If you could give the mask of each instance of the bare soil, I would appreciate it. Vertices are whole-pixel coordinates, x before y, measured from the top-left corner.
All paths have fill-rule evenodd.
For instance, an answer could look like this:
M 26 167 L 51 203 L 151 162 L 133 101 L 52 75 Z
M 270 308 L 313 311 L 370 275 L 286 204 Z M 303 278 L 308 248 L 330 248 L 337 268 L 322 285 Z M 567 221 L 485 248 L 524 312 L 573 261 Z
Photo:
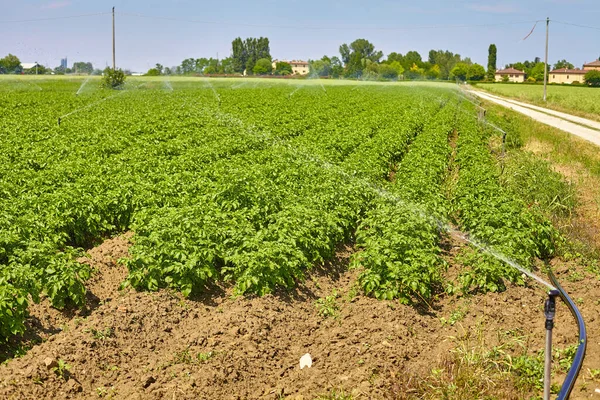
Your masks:
M 155 293 L 118 290 L 127 271 L 115 261 L 127 254 L 127 237 L 117 237 L 90 251 L 90 263 L 98 270 L 90 284 L 90 307 L 80 313 L 58 312 L 45 303 L 32 307 L 30 327 L 41 340 L 21 358 L 12 359 L 0 367 L 0 397 L 8 399 L 103 398 L 148 399 L 311 399 L 328 394 L 332 390 L 351 395 L 356 399 L 410 398 L 411 379 L 424 380 L 430 376 L 432 368 L 442 365 L 457 345 L 458 338 L 476 337 L 490 346 L 500 344 L 502 332 L 517 332 L 527 338 L 526 343 L 532 354 L 544 347 L 543 312 L 544 291 L 538 287 L 509 287 L 506 292 L 466 297 L 442 295 L 429 305 L 409 306 L 390 301 L 380 301 L 359 295 L 355 285 L 357 271 L 347 270 L 352 247 L 340 248 L 334 263 L 315 269 L 295 290 L 262 297 L 232 297 L 230 287 L 214 288 L 202 298 L 188 299 L 166 290 Z M 557 263 L 558 276 L 575 298 L 579 298 L 590 335 L 588 354 L 582 375 L 589 375 L 586 370 L 600 368 L 600 335 L 598 331 L 600 281 L 583 272 L 585 280 L 570 282 L 565 279 L 572 267 Z M 555 345 L 563 347 L 577 342 L 576 326 L 565 306 L 558 306 Z M 315 300 L 335 294 L 333 317 L 321 317 Z M 588 398 L 600 384 L 588 378 L 584 391 L 579 384 L 573 398 Z M 313 360 L 312 368 L 299 369 L 299 358 L 309 352 Z M 498 388 L 499 398 L 519 398 L 515 391 Z M 445 323 L 458 309 L 464 314 L 455 324 Z M 447 276 L 457 276 L 457 267 L 451 267 Z M 449 253 L 459 248 L 451 244 Z

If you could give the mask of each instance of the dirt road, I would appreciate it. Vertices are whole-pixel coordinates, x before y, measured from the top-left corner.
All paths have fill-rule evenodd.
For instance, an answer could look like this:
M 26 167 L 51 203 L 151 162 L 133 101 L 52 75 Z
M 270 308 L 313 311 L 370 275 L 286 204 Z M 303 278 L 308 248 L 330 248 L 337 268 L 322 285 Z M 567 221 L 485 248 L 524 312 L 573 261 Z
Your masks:
M 587 119 L 556 111 L 509 99 L 507 99 L 474 90 L 469 90 L 470 93 L 483 99 L 503 106 L 525 115 L 537 121 L 559 129 L 582 138 L 595 144 L 600 146 L 600 123 Z

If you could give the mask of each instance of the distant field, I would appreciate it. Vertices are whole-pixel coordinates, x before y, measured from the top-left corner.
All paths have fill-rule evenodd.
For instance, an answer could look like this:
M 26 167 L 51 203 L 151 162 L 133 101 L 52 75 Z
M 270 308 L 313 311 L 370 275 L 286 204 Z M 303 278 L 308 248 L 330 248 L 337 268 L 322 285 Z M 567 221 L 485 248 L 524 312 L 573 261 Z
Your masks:
M 543 86 L 539 85 L 497 84 L 478 84 L 477 87 L 496 94 L 513 98 L 538 105 L 544 105 L 550 108 L 575 114 L 597 120 L 600 120 L 600 89 L 577 86 L 556 86 L 552 85 L 548 86 L 547 103 L 542 102 L 543 90 Z

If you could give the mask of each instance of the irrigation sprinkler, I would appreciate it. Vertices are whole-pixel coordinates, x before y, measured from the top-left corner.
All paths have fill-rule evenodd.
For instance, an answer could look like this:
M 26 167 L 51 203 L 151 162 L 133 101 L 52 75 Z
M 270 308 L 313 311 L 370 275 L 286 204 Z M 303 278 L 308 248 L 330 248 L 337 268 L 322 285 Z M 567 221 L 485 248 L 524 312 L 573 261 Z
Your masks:
M 545 353 L 544 376 L 544 400 L 550 400 L 551 377 L 552 357 L 552 332 L 554 325 L 554 320 L 556 309 L 556 297 L 559 296 L 559 292 L 556 288 L 548 292 L 548 298 L 545 303 L 544 309 L 545 319 L 546 317 L 545 326 L 546 332 Z

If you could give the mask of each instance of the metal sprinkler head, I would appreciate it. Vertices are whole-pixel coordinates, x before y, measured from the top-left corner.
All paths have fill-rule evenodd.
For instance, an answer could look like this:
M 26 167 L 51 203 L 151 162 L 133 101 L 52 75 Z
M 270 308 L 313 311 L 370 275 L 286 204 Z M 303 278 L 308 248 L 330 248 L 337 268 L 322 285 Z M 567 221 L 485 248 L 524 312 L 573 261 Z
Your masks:
M 59 117 L 58 118 L 58 122 L 57 120 L 58 123 L 59 128 L 61 123 L 61 118 Z

